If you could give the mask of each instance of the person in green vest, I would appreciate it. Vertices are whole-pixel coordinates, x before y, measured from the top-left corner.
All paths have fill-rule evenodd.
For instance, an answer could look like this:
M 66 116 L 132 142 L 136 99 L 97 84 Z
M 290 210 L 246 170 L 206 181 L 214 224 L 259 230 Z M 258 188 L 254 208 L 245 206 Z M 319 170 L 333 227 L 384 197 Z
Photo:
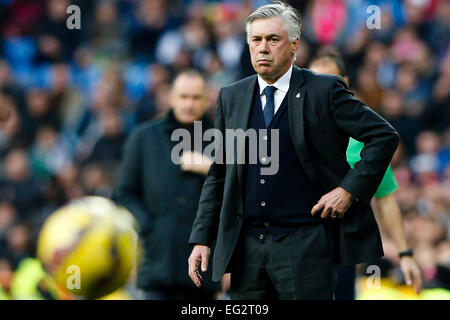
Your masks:
M 10 300 L 10 298 L 8 294 L 3 290 L 1 286 L 0 287 L 0 300 Z
M 400 264 L 407 285 L 413 285 L 417 294 L 421 291 L 422 287 L 421 273 L 413 257 L 412 249 L 408 248 L 401 212 L 399 206 L 393 193 L 398 187 L 397 183 L 394 177 L 392 168 L 389 166 L 374 196 L 376 209 L 380 216 L 382 223 L 386 228 L 394 242 L 399 252 Z M 348 87 L 349 82 L 344 62 L 337 54 L 330 52 L 323 52 L 312 59 L 308 68 L 315 72 L 323 74 L 333 74 L 343 77 Z M 345 300 L 354 299 L 355 295 L 355 269 L 352 265 L 351 267 L 342 267 L 338 272 L 339 279 L 336 291 L 336 299 Z M 361 158 L 360 153 L 365 144 L 350 137 L 347 152 L 347 161 L 352 168 Z
M 15 270 L 11 285 L 10 291 L 11 299 L 16 300 L 52 300 L 67 299 L 50 276 L 44 269 L 41 262 L 35 258 L 23 258 L 20 262 L 16 270 Z

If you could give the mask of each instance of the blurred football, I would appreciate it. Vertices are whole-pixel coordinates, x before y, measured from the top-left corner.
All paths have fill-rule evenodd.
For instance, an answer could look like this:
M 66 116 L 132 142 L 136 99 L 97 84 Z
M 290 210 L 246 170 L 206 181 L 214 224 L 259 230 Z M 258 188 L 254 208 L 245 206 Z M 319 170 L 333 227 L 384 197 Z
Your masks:
M 112 201 L 102 197 L 91 196 L 75 200 L 50 215 L 41 230 L 38 242 L 37 255 L 47 270 L 61 287 L 75 295 L 87 299 L 95 299 L 106 295 L 125 285 L 136 262 L 138 236 L 136 232 L 136 221 L 130 212 L 122 207 L 118 206 Z

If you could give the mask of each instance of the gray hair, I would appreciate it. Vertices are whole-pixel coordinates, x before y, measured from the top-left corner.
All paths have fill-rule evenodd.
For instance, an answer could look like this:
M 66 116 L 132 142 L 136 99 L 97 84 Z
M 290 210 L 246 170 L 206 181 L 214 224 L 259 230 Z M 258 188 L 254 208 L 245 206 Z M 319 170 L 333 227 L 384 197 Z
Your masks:
M 262 6 L 258 8 L 248 16 L 246 24 L 247 42 L 249 44 L 249 32 L 251 23 L 259 19 L 265 19 L 273 17 L 281 16 L 284 20 L 289 37 L 289 41 L 293 42 L 301 37 L 301 24 L 298 10 L 287 4 L 283 2 L 279 1 L 274 1 L 273 3 Z

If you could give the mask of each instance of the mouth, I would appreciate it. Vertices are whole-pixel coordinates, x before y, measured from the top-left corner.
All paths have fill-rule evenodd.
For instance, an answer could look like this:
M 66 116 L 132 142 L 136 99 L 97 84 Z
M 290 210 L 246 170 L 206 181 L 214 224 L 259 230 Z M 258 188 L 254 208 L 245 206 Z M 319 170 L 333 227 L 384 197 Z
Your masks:
M 261 59 L 256 61 L 259 63 L 262 64 L 270 64 L 272 61 L 273 60 Z

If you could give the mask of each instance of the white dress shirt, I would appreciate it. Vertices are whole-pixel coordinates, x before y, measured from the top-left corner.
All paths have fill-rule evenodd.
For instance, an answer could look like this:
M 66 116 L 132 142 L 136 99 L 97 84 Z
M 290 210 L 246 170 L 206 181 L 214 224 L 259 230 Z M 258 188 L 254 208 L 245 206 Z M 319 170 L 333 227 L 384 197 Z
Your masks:
M 277 89 L 274 94 L 274 99 L 275 107 L 274 111 L 275 115 L 281 104 L 285 96 L 288 91 L 293 68 L 292 64 L 287 72 L 281 77 L 272 85 Z M 266 87 L 271 85 L 266 82 L 258 75 L 258 81 L 262 108 L 263 110 L 266 103 L 266 97 L 263 91 Z

